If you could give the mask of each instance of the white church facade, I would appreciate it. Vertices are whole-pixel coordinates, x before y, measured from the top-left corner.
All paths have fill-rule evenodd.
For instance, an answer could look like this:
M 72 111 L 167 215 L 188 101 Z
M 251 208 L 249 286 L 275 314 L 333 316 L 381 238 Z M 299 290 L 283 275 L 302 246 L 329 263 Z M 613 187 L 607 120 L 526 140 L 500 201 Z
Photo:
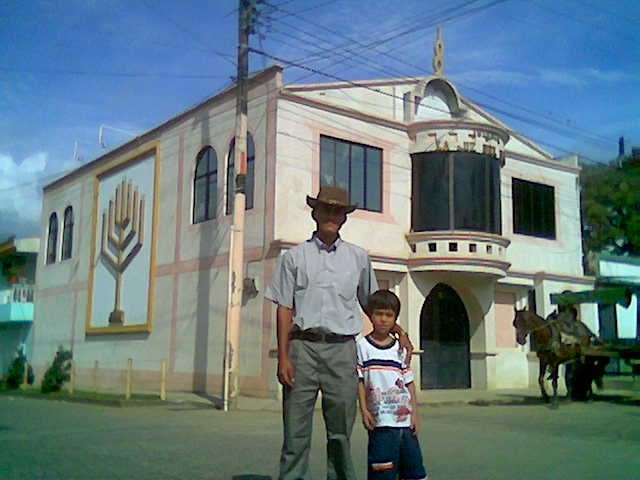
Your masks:
M 583 276 L 577 158 L 557 159 L 461 95 L 438 67 L 434 75 L 420 79 L 393 79 L 284 86 L 282 67 L 274 66 L 255 74 L 249 81 L 247 206 L 245 232 L 245 295 L 242 311 L 240 358 L 240 393 L 266 397 L 277 395 L 274 306 L 262 296 L 281 252 L 311 236 L 314 225 L 304 198 L 326 183 L 348 189 L 351 201 L 359 206 L 342 229 L 343 238 L 369 250 L 380 285 L 395 291 L 404 303 L 399 320 L 421 352 L 413 362 L 419 389 L 479 388 L 484 389 L 523 387 L 535 382 L 537 363 L 528 348 L 516 345 L 512 324 L 514 307 L 530 306 L 546 317 L 552 311 L 548 294 L 590 288 L 594 279 Z M 59 345 L 73 350 L 77 387 L 119 388 L 128 359 L 134 362 L 134 385 L 149 390 L 159 383 L 161 361 L 167 360 L 167 389 L 179 391 L 205 391 L 218 396 L 222 388 L 224 341 L 229 278 L 228 255 L 231 224 L 235 91 L 232 87 L 44 187 L 41 253 L 38 264 L 32 360 L 39 378 Z M 70 211 L 72 240 L 63 260 L 59 222 L 66 221 Z M 581 319 L 597 332 L 597 312 L 593 306 L 582 306 Z

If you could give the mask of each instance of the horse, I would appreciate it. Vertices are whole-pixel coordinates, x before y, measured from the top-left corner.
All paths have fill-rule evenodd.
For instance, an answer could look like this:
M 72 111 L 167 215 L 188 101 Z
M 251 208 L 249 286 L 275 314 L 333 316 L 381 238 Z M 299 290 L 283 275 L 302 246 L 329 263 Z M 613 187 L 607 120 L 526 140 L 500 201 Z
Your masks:
M 539 360 L 539 369 L 538 382 L 543 400 L 548 404 L 550 400 L 545 388 L 544 376 L 548 367 L 553 388 L 553 395 L 551 399 L 551 408 L 557 408 L 557 389 L 559 364 L 581 358 L 581 348 L 591 345 L 591 338 L 586 335 L 580 337 L 577 344 L 564 344 L 557 341 L 559 337 L 558 328 L 554 320 L 546 320 L 531 311 L 514 309 L 515 313 L 513 324 L 516 331 L 516 340 L 519 345 L 526 345 L 526 336 L 531 336 L 537 348 L 536 353 Z

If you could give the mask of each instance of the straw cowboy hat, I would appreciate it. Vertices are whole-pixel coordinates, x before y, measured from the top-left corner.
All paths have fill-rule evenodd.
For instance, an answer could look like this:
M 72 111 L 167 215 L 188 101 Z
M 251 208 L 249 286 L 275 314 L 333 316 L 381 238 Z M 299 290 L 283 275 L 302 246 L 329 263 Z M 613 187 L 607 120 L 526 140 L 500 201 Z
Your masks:
M 322 186 L 316 198 L 307 195 L 306 200 L 307 204 L 313 209 L 320 203 L 321 203 L 335 207 L 342 207 L 345 211 L 345 213 L 352 213 L 357 207 L 357 205 L 348 204 L 348 193 L 343 189 L 331 186 Z

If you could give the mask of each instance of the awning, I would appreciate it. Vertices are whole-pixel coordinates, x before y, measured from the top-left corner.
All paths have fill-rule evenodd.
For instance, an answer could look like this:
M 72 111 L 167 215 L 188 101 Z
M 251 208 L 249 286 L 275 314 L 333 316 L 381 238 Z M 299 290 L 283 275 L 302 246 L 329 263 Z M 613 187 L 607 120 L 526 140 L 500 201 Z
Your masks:
M 569 306 L 584 303 L 607 304 L 619 304 L 625 308 L 630 305 L 634 291 L 634 287 L 617 286 L 615 287 L 601 287 L 591 290 L 576 292 L 571 292 L 552 294 L 550 296 L 551 303 L 563 306 Z

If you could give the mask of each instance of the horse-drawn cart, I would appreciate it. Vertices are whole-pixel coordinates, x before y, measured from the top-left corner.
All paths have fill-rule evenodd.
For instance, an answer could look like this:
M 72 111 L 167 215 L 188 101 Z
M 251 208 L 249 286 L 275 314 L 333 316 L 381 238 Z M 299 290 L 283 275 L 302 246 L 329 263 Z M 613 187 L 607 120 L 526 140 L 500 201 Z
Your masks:
M 587 357 L 605 357 L 611 359 L 619 359 L 625 362 L 631 368 L 633 376 L 640 375 L 640 344 L 634 344 L 630 345 L 626 344 L 621 344 L 612 343 L 599 346 L 584 347 L 582 350 L 583 355 Z
M 591 393 L 591 386 L 594 380 L 599 387 L 607 365 L 612 358 L 620 358 L 632 366 L 632 371 L 636 372 L 638 368 L 636 363 L 640 358 L 640 343 L 619 345 L 614 343 L 605 344 L 579 320 L 575 305 L 585 303 L 629 306 L 633 296 L 640 294 L 640 279 L 607 279 L 605 283 L 600 283 L 594 290 L 578 292 L 567 292 L 551 295 L 551 303 L 558 305 L 558 310 L 545 319 L 528 310 L 515 310 L 513 325 L 516 331 L 516 341 L 525 346 L 527 337 L 531 337 L 531 343 L 536 352 L 540 364 L 538 381 L 543 399 L 557 406 L 557 392 L 559 364 L 565 364 L 565 382 L 572 399 L 588 399 Z M 549 371 L 553 389 L 553 396 L 549 397 L 544 386 L 547 369 Z
M 599 382 L 605 368 L 611 359 L 620 359 L 630 366 L 634 376 L 640 373 L 640 347 L 637 345 L 632 345 L 609 343 L 611 344 L 589 346 L 580 348 L 580 355 L 574 363 L 570 364 L 566 370 L 565 382 L 572 399 L 579 400 L 584 400 L 589 398 L 591 393 L 591 383 L 595 380 L 601 386 Z
M 568 369 L 570 373 L 565 379 L 572 398 L 584 399 L 589 396 L 592 379 L 599 374 L 604 372 L 604 368 L 611 359 L 620 359 L 630 366 L 634 376 L 640 374 L 640 342 L 630 343 L 612 343 L 592 344 L 580 346 L 580 358 Z M 617 279 L 609 278 L 600 280 L 599 285 L 593 290 L 578 292 L 567 292 L 551 295 L 551 304 L 568 307 L 583 303 L 590 303 L 610 305 L 619 304 L 626 308 L 631 304 L 633 295 L 640 295 L 640 280 L 633 278 Z

